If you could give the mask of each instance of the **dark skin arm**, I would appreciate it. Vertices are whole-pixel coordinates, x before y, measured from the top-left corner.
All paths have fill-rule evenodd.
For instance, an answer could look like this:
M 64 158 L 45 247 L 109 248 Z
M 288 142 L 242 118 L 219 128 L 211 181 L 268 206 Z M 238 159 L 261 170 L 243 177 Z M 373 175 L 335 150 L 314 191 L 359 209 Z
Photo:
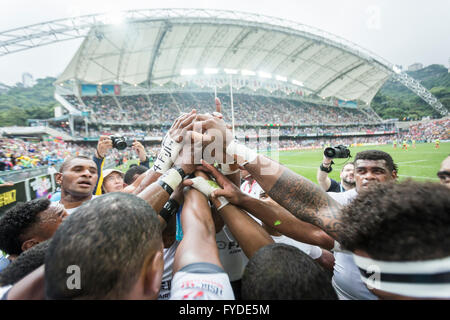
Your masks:
M 205 196 L 197 190 L 189 188 L 185 192 L 183 209 L 181 216 L 181 220 L 183 231 L 183 239 L 180 243 L 177 249 L 174 260 L 173 269 L 174 274 L 182 268 L 187 265 L 200 262 L 211 263 L 223 268 L 219 258 L 218 250 L 215 238 L 215 231 L 214 222 L 211 215 L 211 210 Z
M 237 241 L 247 257 L 250 258 L 261 248 L 274 242 L 268 233 L 252 218 L 249 215 L 232 204 L 228 204 L 219 211 L 219 214 Z M 214 167 L 206 164 L 208 170 L 211 170 L 213 175 L 218 177 L 216 180 L 220 187 L 225 183 L 232 183 Z M 210 198 L 216 208 L 220 207 L 220 201 L 216 198 Z M 206 174 L 199 172 L 195 174 L 208 180 L 209 178 Z M 188 180 L 184 183 L 189 185 L 191 182 Z
M 322 229 L 332 237 L 336 239 L 341 223 L 339 220 L 341 206 L 321 189 L 321 188 L 307 179 L 297 174 L 285 167 L 262 155 L 258 155 L 255 161 L 245 165 L 246 170 L 250 173 L 270 197 L 299 219 L 312 224 Z M 264 174 L 264 167 L 274 169 L 272 174 Z
M 223 190 L 217 190 L 212 195 L 213 200 L 220 196 L 225 196 L 227 200 L 236 205 L 241 207 L 277 231 L 289 237 L 298 241 L 322 247 L 331 250 L 334 246 L 334 239 L 332 238 L 321 229 L 315 226 L 300 220 L 291 214 L 291 213 L 269 198 L 262 200 L 253 198 L 243 193 L 211 165 L 204 163 L 204 170 L 212 174 Z
M 335 239 L 337 239 L 340 225 L 340 210 L 341 206 L 328 195 L 321 188 L 305 178 L 297 174 L 278 163 L 259 154 L 251 163 L 246 163 L 244 167 L 255 179 L 270 197 L 299 219 L 317 226 L 322 229 Z M 222 147 L 224 152 L 233 139 L 231 131 L 227 127 L 223 120 L 211 115 L 198 115 L 196 119 L 203 132 L 209 132 L 222 135 L 214 141 L 223 141 Z M 243 163 L 245 159 L 240 158 L 235 154 L 230 155 L 239 163 Z M 222 159 L 215 159 L 219 161 Z

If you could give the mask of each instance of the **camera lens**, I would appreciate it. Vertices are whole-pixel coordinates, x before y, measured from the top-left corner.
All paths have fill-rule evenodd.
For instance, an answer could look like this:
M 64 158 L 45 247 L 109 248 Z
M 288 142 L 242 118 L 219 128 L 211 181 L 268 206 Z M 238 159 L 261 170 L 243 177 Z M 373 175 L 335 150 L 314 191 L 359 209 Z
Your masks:
M 324 150 L 324 155 L 329 158 L 334 158 L 336 154 L 336 152 L 335 148 L 329 147 Z

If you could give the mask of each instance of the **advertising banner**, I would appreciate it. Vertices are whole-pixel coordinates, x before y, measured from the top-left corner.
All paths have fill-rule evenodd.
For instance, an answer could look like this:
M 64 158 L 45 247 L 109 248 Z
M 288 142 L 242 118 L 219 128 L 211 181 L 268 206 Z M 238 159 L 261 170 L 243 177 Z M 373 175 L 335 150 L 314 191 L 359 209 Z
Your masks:
M 26 196 L 25 181 L 17 183 L 13 186 L 6 186 L 0 188 L 0 216 L 5 212 L 11 208 L 18 202 L 27 202 Z

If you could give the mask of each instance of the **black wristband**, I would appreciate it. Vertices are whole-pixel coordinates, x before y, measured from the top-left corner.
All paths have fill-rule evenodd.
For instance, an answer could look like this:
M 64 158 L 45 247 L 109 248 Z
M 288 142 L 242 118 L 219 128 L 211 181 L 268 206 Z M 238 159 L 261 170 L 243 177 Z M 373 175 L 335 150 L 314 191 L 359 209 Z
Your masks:
M 159 186 L 160 184 L 162 188 L 170 195 L 172 194 L 174 190 L 166 183 L 164 181 L 160 180 L 158 180 Z
M 182 168 L 177 166 L 173 166 L 174 169 L 177 170 L 183 180 L 186 176 L 186 174 Z
M 166 222 L 167 224 L 171 218 L 178 210 L 180 205 L 179 205 L 177 201 L 173 199 L 169 199 L 161 210 L 159 214 Z
M 330 166 L 334 163 L 332 162 L 328 168 L 323 166 L 323 162 L 320 166 L 320 170 L 324 172 L 329 173 L 332 171 L 332 166 Z

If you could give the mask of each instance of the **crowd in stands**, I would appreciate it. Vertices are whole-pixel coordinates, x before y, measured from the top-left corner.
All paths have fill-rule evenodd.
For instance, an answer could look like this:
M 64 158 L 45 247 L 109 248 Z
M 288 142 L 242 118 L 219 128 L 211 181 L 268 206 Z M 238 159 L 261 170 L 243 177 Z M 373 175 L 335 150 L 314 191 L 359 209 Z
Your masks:
M 91 111 L 91 120 L 98 123 L 105 122 L 151 122 L 155 124 L 164 124 L 171 123 L 180 112 L 187 112 L 194 108 L 200 113 L 206 113 L 214 104 L 214 95 L 206 93 L 170 93 L 163 94 L 111 97 L 113 96 L 91 96 L 81 97 L 87 109 L 81 106 L 74 96 L 65 96 L 76 107 Z M 295 100 L 287 100 L 274 97 L 256 96 L 245 94 L 235 94 L 233 100 L 235 124 L 277 123 L 284 124 L 324 124 L 369 123 L 380 122 L 376 115 L 370 110 L 365 110 L 317 105 Z M 226 120 L 231 120 L 231 104 L 229 95 L 218 94 L 223 106 L 222 112 Z
M 49 139 L 37 142 L 31 142 L 16 138 L 12 139 L 4 138 L 0 140 L 0 171 L 15 170 L 30 169 L 48 165 L 62 163 L 67 157 L 75 155 L 92 155 L 95 149 L 87 146 L 78 145 L 55 139 Z
M 404 139 L 420 141 L 428 142 L 432 142 L 437 139 L 442 140 L 450 140 L 450 118 L 445 118 L 443 119 L 437 120 L 418 123 L 410 126 L 409 127 L 407 132 L 401 132 L 398 138 L 402 140 Z

